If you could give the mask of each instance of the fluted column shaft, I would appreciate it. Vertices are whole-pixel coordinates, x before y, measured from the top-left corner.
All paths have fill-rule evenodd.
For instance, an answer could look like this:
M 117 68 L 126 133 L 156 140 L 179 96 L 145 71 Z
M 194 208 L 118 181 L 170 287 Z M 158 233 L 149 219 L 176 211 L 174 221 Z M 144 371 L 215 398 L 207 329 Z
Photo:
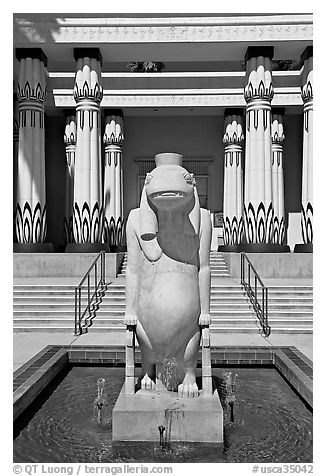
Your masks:
M 101 58 L 99 50 L 95 48 L 76 48 L 74 52 L 77 65 L 74 90 L 74 96 L 76 103 L 76 115 L 77 133 L 75 157 L 74 196 L 73 219 L 73 230 L 75 243 L 97 243 L 101 241 L 102 225 L 102 184 L 101 161 L 100 103 L 103 96 L 103 89 L 101 83 Z
M 223 223 L 224 245 L 237 245 L 241 243 L 243 231 L 243 197 L 242 174 L 242 144 L 244 138 L 242 128 L 242 117 L 236 111 L 226 110 L 225 115 L 225 132 L 223 137 L 223 141 L 225 145 L 224 168 L 224 189 L 223 212 Z
M 303 133 L 303 151 L 302 174 L 302 198 L 301 219 L 302 237 L 305 244 L 309 244 L 313 243 L 313 172 L 312 168 L 313 164 L 313 64 L 312 47 L 308 47 L 302 56 L 304 63 L 301 92 L 303 103 L 304 126 Z
M 75 155 L 77 134 L 76 115 L 66 114 L 66 120 L 64 136 L 64 140 L 66 152 L 66 182 L 65 205 L 64 230 L 64 235 L 65 243 L 69 243 L 73 242 L 73 216 L 74 188 Z
M 19 134 L 18 157 L 16 221 L 16 234 L 18 243 L 41 243 L 45 241 L 46 233 L 46 203 L 45 180 L 45 152 L 44 129 L 44 101 L 46 93 L 46 58 L 41 49 L 16 49 L 16 57 L 20 61 L 17 94 L 19 106 Z
M 15 94 L 13 104 L 13 208 L 14 212 L 16 211 L 17 195 L 17 186 L 18 164 L 18 159 L 19 137 L 19 111 L 18 107 L 17 94 Z M 16 229 L 15 218 L 14 220 L 14 241 L 17 241 L 16 234 Z
M 244 96 L 247 104 L 246 109 L 246 136 L 245 159 L 244 206 L 244 224 L 247 243 L 273 243 L 273 216 L 272 191 L 272 165 L 271 128 L 271 101 L 273 97 L 273 92 L 271 68 L 271 60 L 273 53 L 271 47 L 254 47 L 248 49 L 246 61 L 246 85 L 244 91 Z
M 273 242 L 282 245 L 285 241 L 285 225 L 284 202 L 284 186 L 283 163 L 283 143 L 284 139 L 283 122 L 283 116 L 284 112 L 280 110 L 272 110 L 272 117 L 271 133 L 272 143 L 272 199 L 274 212 L 273 229 Z
M 104 213 L 103 236 L 103 242 L 112 245 L 121 245 L 123 238 L 123 187 L 122 164 L 122 144 L 124 139 L 123 120 L 122 110 L 108 110 L 105 114 L 105 130 L 103 140 L 105 147 L 105 161 L 104 184 Z

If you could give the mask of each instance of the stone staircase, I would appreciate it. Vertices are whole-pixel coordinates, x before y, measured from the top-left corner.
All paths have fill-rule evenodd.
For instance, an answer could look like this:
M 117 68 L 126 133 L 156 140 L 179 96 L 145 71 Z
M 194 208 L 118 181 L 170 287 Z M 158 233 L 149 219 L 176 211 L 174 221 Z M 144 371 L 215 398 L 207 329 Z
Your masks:
M 46 332 L 74 331 L 74 285 L 14 285 L 14 332 L 21 332 L 34 331 Z M 212 332 L 227 333 L 259 333 L 260 326 L 252 307 L 241 285 L 232 280 L 229 275 L 222 253 L 212 252 L 210 259 L 212 279 L 211 290 L 211 313 L 212 321 L 211 328 Z M 313 315 L 313 291 L 312 286 L 297 286 L 269 286 L 269 297 L 268 301 L 269 315 L 269 322 L 273 333 L 312 333 Z M 102 301 L 96 310 L 96 315 L 88 332 L 111 332 L 124 331 L 125 327 L 123 323 L 125 304 L 125 272 L 127 261 L 127 256 L 125 256 L 120 267 L 118 279 L 108 286 Z M 86 302 L 86 290 L 82 295 L 82 302 Z
M 230 277 L 227 265 L 223 257 L 223 254 L 215 251 L 212 251 L 210 255 L 210 259 L 211 277 Z M 120 267 L 118 273 L 118 277 L 125 277 L 125 272 L 127 264 L 127 254 L 126 252 L 121 262 Z
M 269 322 L 273 333 L 312 333 L 313 329 L 313 287 L 308 285 L 302 286 L 297 285 L 293 286 L 268 286 L 268 308 Z
M 212 278 L 210 307 L 212 320 L 211 327 L 212 332 L 219 332 L 230 333 L 234 332 L 243 333 L 257 333 L 260 329 L 260 325 L 250 302 L 243 290 L 242 286 L 231 279 L 222 253 L 211 252 L 210 259 L 211 274 Z M 269 288 L 269 320 L 273 333 L 312 333 L 313 314 L 312 303 L 312 286 L 274 286 Z M 99 331 L 104 329 L 108 331 L 120 331 L 124 330 L 123 320 L 125 304 L 125 288 L 124 279 L 109 286 L 92 327 L 91 331 Z M 124 278 L 127 261 L 127 257 L 125 254 L 117 277 Z M 215 278 L 225 278 L 220 280 Z
M 14 332 L 56 332 L 69 331 L 74 332 L 75 318 L 75 286 L 66 284 L 64 285 L 46 285 L 26 284 L 14 285 L 13 298 L 13 316 L 14 320 L 13 327 Z M 91 313 L 87 320 L 88 322 L 93 320 L 105 294 L 106 285 L 99 294 L 98 300 L 91 307 Z M 85 286 L 82 290 L 81 298 L 82 310 L 84 310 L 87 304 L 87 290 Z M 91 294 L 95 291 L 91 288 Z
M 220 284 L 211 284 L 211 331 L 226 333 L 256 333 L 260 331 L 260 326 L 252 307 L 241 286 L 234 284 L 230 285 Z M 309 286 L 295 287 L 276 287 L 270 288 L 269 314 L 269 321 L 273 333 L 312 333 L 312 290 Z M 125 303 L 125 287 L 124 282 L 109 285 L 105 296 L 90 331 L 121 331 L 125 329 L 123 322 Z

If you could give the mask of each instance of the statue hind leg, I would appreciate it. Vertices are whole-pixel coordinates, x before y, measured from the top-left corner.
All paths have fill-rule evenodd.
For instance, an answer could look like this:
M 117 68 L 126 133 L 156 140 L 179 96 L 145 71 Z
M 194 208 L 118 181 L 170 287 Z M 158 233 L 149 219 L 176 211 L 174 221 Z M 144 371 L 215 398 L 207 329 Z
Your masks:
M 141 351 L 142 369 L 141 389 L 155 389 L 155 366 L 151 358 L 152 354 L 152 346 L 150 341 L 140 322 L 138 320 L 136 332 Z
M 198 387 L 196 383 L 196 374 L 195 376 L 197 362 L 198 352 L 200 340 L 200 330 L 198 329 L 189 341 L 186 347 L 183 358 L 185 371 L 185 375 L 182 383 L 178 387 L 178 395 L 181 397 L 195 397 L 199 395 L 198 391 Z

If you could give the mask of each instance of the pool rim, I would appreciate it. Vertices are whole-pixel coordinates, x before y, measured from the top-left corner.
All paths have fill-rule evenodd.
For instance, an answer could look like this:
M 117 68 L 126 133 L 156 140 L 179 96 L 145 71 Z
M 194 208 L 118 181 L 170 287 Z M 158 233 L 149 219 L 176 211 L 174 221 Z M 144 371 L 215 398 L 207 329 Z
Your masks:
M 125 345 L 96 345 L 92 346 L 76 345 L 48 345 L 14 372 L 13 377 L 13 417 L 14 421 L 32 404 L 34 400 L 65 366 L 77 364 L 125 365 Z M 211 346 L 211 361 L 213 366 L 228 365 L 265 366 L 270 365 L 276 368 L 280 373 L 292 386 L 306 403 L 313 409 L 313 368 L 312 361 L 294 346 Z M 140 351 L 137 347 L 135 356 L 136 365 L 141 363 Z M 196 363 L 201 364 L 201 352 Z

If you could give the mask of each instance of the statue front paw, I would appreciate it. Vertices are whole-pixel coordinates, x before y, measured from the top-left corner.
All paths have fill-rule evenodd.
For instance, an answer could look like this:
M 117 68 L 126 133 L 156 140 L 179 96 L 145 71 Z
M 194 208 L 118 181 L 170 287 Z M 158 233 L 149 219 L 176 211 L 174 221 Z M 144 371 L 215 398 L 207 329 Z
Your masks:
M 124 318 L 124 324 L 127 325 L 137 325 L 137 317 L 136 315 L 126 314 Z
M 202 326 L 209 326 L 211 323 L 211 318 L 210 314 L 205 314 L 201 313 L 199 319 L 199 325 Z
M 184 398 L 189 398 L 198 397 L 199 395 L 198 387 L 196 383 L 195 382 L 191 383 L 186 383 L 184 382 L 178 386 L 178 396 Z

